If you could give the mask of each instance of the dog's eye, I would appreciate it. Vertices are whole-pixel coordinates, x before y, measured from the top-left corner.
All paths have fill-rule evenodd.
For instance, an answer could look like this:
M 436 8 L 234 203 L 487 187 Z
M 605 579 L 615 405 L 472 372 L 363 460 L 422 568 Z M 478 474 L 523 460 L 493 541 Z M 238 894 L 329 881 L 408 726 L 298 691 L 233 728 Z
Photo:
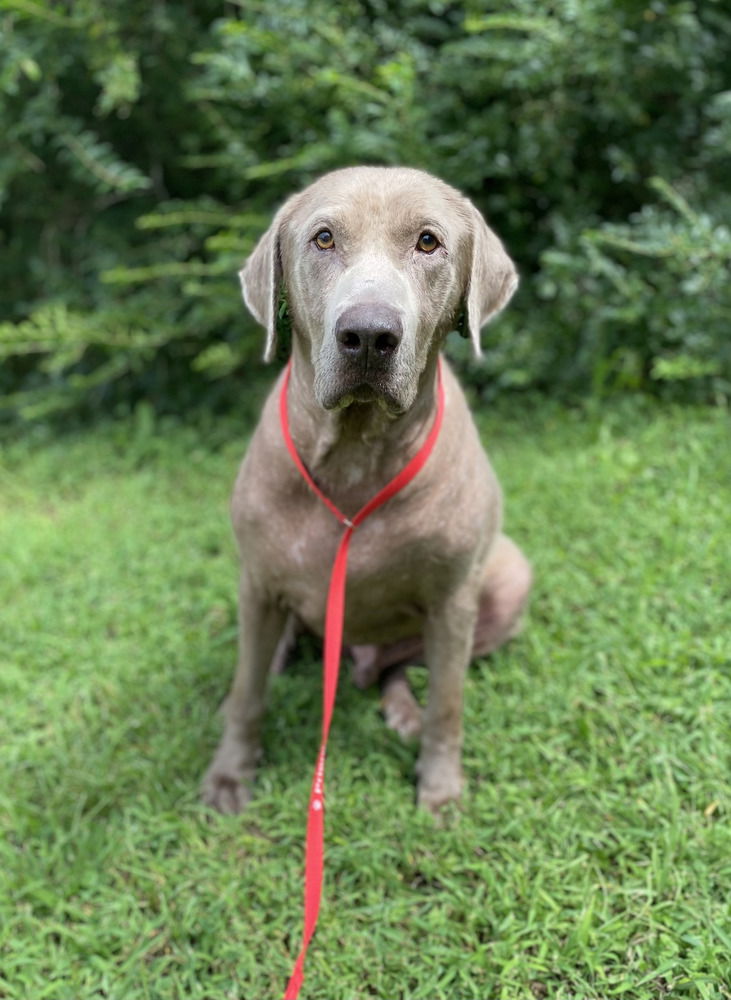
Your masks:
M 332 232 L 327 229 L 323 229 L 316 234 L 315 238 L 315 242 L 319 249 L 324 250 L 328 250 L 334 248 L 334 238 Z
M 417 249 L 425 253 L 429 254 L 433 253 L 439 245 L 439 242 L 433 234 L 427 231 L 421 232 L 421 234 L 417 242 Z

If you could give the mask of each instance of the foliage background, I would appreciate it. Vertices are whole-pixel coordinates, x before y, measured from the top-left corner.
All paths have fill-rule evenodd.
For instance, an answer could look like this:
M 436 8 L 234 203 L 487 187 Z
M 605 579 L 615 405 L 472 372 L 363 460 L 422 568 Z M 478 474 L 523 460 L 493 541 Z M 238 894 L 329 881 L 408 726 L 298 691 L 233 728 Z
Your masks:
M 439 0 L 236 0 L 155 0 L 0 0 L 0 394 L 5 415 L 31 417 L 74 408 L 93 414 L 146 398 L 162 410 L 231 405 L 259 369 L 260 335 L 241 307 L 235 272 L 276 206 L 286 195 L 327 169 L 359 162 L 412 164 L 433 171 L 471 195 L 503 237 L 522 270 L 522 289 L 511 310 L 488 334 L 487 360 L 479 368 L 462 356 L 465 371 L 482 394 L 538 388 L 565 394 L 636 387 L 718 401 L 731 387 L 730 292 L 731 9 L 720 1 L 575 0 L 450 3 Z

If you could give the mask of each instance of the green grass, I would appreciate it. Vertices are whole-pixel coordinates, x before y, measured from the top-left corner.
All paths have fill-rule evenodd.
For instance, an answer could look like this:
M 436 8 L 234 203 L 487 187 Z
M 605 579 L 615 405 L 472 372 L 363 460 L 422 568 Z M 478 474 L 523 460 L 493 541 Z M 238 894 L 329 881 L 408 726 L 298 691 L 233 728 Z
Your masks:
M 519 640 L 470 671 L 467 688 L 465 765 L 469 783 L 462 807 L 441 828 L 413 808 L 413 751 L 382 726 L 375 694 L 358 692 L 343 678 L 331 737 L 325 902 L 308 962 L 303 1000 L 482 1000 L 504 998 L 731 998 L 731 441 L 727 412 L 657 408 L 637 402 L 577 413 L 541 404 L 524 413 L 486 414 L 480 422 L 507 495 L 508 527 L 534 561 L 537 583 L 528 625 Z M 265 737 L 265 758 L 254 803 L 242 818 L 219 818 L 197 805 L 197 785 L 220 732 L 216 711 L 230 680 L 234 661 L 236 569 L 226 501 L 246 432 L 233 423 L 195 430 L 151 422 L 143 410 L 138 419 L 61 439 L 29 439 L 6 447 L 0 469 L 0 751 L 2 755 L 0 872 L 0 998 L 65 1000 L 264 1000 L 281 996 L 299 938 L 304 817 L 319 719 L 319 665 L 304 658 L 273 684 Z

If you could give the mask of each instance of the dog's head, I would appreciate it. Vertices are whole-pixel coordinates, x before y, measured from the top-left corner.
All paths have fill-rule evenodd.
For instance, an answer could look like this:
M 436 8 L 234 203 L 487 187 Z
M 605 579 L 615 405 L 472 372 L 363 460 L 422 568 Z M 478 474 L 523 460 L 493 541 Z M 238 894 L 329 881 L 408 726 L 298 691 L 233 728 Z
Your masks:
M 404 168 L 360 167 L 331 172 L 286 202 L 240 272 L 245 302 L 254 316 L 267 330 L 266 359 L 274 355 L 280 298 L 284 287 L 293 333 L 306 343 L 314 374 L 316 399 L 328 410 L 355 402 L 378 402 L 394 413 L 404 412 L 415 400 L 420 374 L 448 331 L 462 323 L 479 355 L 481 326 L 505 306 L 517 286 L 517 272 L 501 243 L 472 204 L 456 190 L 424 172 Z

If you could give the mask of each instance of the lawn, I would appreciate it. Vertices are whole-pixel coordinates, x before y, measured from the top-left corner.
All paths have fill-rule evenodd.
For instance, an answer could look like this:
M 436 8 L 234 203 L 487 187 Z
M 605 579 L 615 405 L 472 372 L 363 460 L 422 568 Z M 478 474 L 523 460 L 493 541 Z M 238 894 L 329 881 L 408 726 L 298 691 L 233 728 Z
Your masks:
M 731 438 L 727 411 L 657 406 L 634 401 L 570 410 L 546 403 L 482 414 L 480 425 L 506 492 L 508 528 L 534 561 L 537 583 L 527 628 L 509 647 L 471 668 L 466 694 L 466 796 L 441 826 L 413 807 L 415 751 L 383 728 L 376 694 L 357 692 L 343 675 L 331 736 L 325 899 L 308 962 L 302 1000 L 452 1000 L 731 997 Z M 303 820 L 319 728 L 319 665 L 312 649 L 273 683 L 263 765 L 254 802 L 242 817 L 220 818 L 198 805 L 196 788 L 221 729 L 217 708 L 228 686 L 234 662 L 236 567 L 226 500 L 248 429 L 231 421 L 192 428 L 153 420 L 143 407 L 134 418 L 58 438 L 35 432 L 5 447 L 0 464 L 0 749 L 3 779 L 0 794 L 0 997 L 21 1000 L 279 1000 L 300 938 Z

